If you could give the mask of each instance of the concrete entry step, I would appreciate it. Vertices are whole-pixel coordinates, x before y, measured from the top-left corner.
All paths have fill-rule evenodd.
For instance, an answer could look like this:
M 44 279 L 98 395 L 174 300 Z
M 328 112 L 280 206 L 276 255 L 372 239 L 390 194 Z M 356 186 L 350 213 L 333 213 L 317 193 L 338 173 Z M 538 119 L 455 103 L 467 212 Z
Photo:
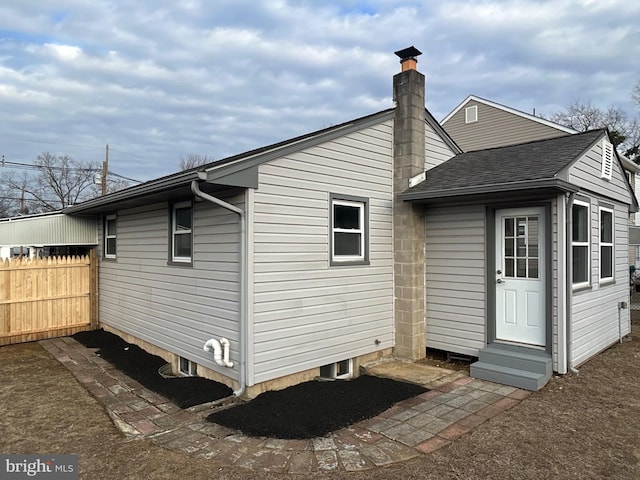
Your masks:
M 479 360 L 470 366 L 470 375 L 475 378 L 486 380 L 528 390 L 539 390 L 548 382 L 552 375 L 552 362 L 550 354 L 543 351 L 508 345 L 492 344 L 479 352 Z

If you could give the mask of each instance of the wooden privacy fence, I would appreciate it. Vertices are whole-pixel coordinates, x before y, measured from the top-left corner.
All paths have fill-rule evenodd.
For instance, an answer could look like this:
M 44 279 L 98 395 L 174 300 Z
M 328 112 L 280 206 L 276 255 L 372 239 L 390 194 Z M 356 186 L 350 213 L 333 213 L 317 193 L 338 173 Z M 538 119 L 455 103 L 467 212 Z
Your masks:
M 41 259 L 29 259 L 25 258 L 0 261 L 0 345 L 5 345 L 70 335 L 78 332 L 97 328 L 97 264 L 94 251 L 89 256 L 67 257 L 53 257 Z

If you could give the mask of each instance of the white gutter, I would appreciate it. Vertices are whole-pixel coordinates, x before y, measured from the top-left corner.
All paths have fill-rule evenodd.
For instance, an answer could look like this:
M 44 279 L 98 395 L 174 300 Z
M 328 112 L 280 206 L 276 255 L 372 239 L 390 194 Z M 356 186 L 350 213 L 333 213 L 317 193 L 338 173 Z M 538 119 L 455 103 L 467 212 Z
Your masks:
M 199 188 L 198 181 L 192 180 L 191 185 L 191 189 L 194 195 L 204 200 L 215 204 L 238 215 L 240 222 L 240 245 L 239 278 L 240 297 L 239 306 L 239 333 L 240 343 L 239 354 L 240 358 L 239 367 L 239 388 L 233 392 L 236 397 L 240 397 L 244 393 L 246 386 L 247 351 L 246 328 L 247 319 L 246 298 L 246 260 L 247 256 L 246 223 L 246 216 L 244 210 L 237 207 L 220 199 L 203 192 Z

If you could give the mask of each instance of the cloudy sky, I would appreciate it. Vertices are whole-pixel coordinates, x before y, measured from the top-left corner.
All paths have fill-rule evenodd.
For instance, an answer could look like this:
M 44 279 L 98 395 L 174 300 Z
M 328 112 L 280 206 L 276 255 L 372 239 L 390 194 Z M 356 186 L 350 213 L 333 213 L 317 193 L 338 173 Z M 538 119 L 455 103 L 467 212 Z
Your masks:
M 179 159 L 191 153 L 209 155 L 219 159 L 391 107 L 391 77 L 400 70 L 394 51 L 413 45 L 423 51 L 417 68 L 427 75 L 427 108 L 440 120 L 470 93 L 529 112 L 551 114 L 577 98 L 604 107 L 615 105 L 636 114 L 629 97 L 640 77 L 640 3 L 636 0 L 437 0 L 411 1 L 389 0 L 176 0 L 5 0 L 0 3 L 0 153 L 7 161 L 30 163 L 43 151 L 99 162 L 104 159 L 105 144 L 110 144 L 110 171 L 144 181 L 176 171 Z

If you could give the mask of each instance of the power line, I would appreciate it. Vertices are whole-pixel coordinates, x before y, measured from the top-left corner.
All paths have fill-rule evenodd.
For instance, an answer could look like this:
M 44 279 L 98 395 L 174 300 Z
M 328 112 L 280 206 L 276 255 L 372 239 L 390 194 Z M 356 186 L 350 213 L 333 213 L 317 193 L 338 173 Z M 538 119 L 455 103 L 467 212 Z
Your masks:
M 76 144 L 60 142 L 29 139 L 25 137 L 19 137 L 12 136 L 11 139 L 15 141 L 23 142 L 28 143 L 33 143 L 48 144 L 66 146 L 71 146 L 80 148 L 93 149 L 100 149 L 103 147 L 84 145 Z
M 48 169 L 52 170 L 65 171 L 98 172 L 102 169 L 98 167 L 94 168 L 69 167 L 49 166 L 43 166 L 35 164 L 30 164 L 18 162 L 5 161 L 3 156 L 3 160 L 0 162 L 0 166 L 14 169 L 35 170 Z M 109 170 L 108 174 L 120 178 L 137 183 L 142 183 L 144 182 L 124 176 L 123 176 Z

